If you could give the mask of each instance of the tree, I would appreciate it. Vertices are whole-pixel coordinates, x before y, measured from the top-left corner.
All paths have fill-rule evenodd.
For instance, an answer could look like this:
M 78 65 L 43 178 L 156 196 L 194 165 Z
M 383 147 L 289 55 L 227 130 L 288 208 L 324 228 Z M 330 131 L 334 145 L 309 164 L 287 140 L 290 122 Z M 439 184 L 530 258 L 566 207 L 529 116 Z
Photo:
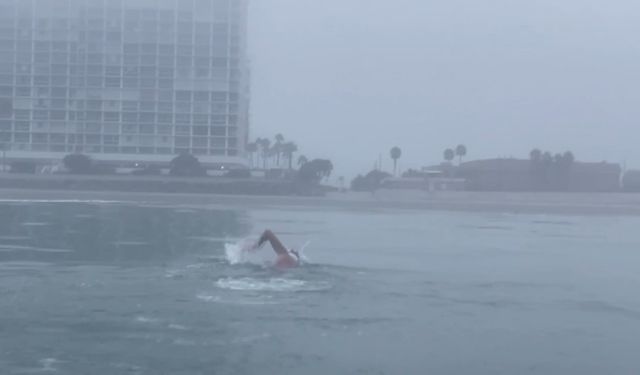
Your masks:
M 247 144 L 247 151 L 250 155 L 251 165 L 252 167 L 256 164 L 254 160 L 254 156 L 258 150 L 258 146 L 256 142 L 251 142 Z
M 365 176 L 359 175 L 352 181 L 351 185 L 351 189 L 355 191 L 373 191 L 379 188 L 382 181 L 386 178 L 391 177 L 391 175 L 385 172 L 380 171 L 374 169 Z
M 77 153 L 75 154 L 71 154 L 64 156 L 63 163 L 70 172 L 74 174 L 88 174 L 92 173 L 93 169 L 93 163 L 90 157 L 86 155 Z
M 308 160 L 306 156 L 302 155 L 299 155 L 297 163 L 299 167 L 301 167 L 307 163 L 308 163 Z
M 170 174 L 174 176 L 192 177 L 197 176 L 203 176 L 206 172 L 196 157 L 188 153 L 182 153 L 173 159 L 170 164 Z
M 333 169 L 333 165 L 330 160 L 320 159 L 316 159 L 304 164 L 300 169 L 298 173 L 298 179 L 306 183 L 318 183 L 324 178 L 329 177 Z
M 397 160 L 401 157 L 402 153 L 401 149 L 399 147 L 395 146 L 390 151 L 390 155 L 393 160 L 394 164 L 394 177 L 397 173 Z
M 542 159 L 542 151 L 538 149 L 533 149 L 530 153 L 530 160 L 533 162 L 540 162 Z
M 463 163 L 462 162 L 462 158 L 466 156 L 467 154 L 467 149 L 465 145 L 461 144 L 457 146 L 455 152 L 456 156 L 458 156 L 459 160 L 459 164 Z
M 444 159 L 449 162 L 451 162 L 455 157 L 455 153 L 453 149 L 446 149 L 444 152 Z
M 292 142 L 287 142 L 282 145 L 282 149 L 283 155 L 287 158 L 290 171 L 292 168 L 292 164 L 293 154 L 298 151 L 298 148 L 296 144 Z
M 575 157 L 573 153 L 570 151 L 566 151 L 563 155 L 563 159 L 564 163 L 568 165 L 572 165 L 575 161 Z

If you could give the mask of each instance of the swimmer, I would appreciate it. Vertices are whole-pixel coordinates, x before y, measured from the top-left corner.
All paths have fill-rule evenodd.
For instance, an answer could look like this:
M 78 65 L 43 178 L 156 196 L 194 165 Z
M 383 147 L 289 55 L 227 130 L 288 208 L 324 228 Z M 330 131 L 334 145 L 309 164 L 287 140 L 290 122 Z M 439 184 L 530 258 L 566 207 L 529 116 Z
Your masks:
M 268 241 L 277 255 L 277 259 L 274 265 L 277 268 L 282 269 L 295 267 L 300 265 L 300 256 L 298 252 L 292 249 L 287 249 L 280 241 L 274 233 L 270 230 L 265 230 L 252 250 L 256 250 L 263 246 L 264 243 Z

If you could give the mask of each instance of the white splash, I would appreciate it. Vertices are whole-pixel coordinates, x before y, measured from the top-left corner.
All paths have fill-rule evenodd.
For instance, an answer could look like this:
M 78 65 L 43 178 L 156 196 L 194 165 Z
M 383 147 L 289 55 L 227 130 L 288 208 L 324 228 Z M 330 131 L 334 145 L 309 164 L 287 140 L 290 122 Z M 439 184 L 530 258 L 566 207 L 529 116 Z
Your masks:
M 176 330 L 185 331 L 189 329 L 185 326 L 178 324 L 169 324 L 168 327 L 169 329 Z
M 135 320 L 140 323 L 151 324 L 158 323 L 160 320 L 156 318 L 152 318 L 143 316 L 137 316 Z
M 331 285 L 326 282 L 310 282 L 296 279 L 274 278 L 263 280 L 245 277 L 246 278 L 224 278 L 217 281 L 216 286 L 222 289 L 241 291 L 257 291 L 280 292 L 300 292 L 321 291 L 330 289 Z
M 225 257 L 229 264 L 234 265 L 247 263 L 256 264 L 263 264 L 264 261 L 258 252 L 253 252 L 251 251 L 254 246 L 255 242 L 248 239 L 243 239 L 235 243 L 225 243 Z
M 55 367 L 56 363 L 57 364 L 62 362 L 54 358 L 44 358 L 39 361 L 39 362 L 42 366 L 43 367 L 39 370 L 42 372 L 55 372 L 59 371 Z

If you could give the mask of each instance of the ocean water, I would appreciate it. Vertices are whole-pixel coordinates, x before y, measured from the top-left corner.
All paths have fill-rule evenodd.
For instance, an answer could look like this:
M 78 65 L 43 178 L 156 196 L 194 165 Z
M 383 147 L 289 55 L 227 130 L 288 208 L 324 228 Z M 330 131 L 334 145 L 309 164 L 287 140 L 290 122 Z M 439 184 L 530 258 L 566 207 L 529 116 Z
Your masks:
M 9 374 L 357 374 L 637 374 L 640 369 L 640 234 L 639 217 L 580 217 L 377 210 L 303 209 L 230 209 L 172 204 L 148 205 L 100 201 L 2 201 L 0 207 L 0 374 Z M 282 273 L 267 266 L 274 256 L 268 247 L 250 256 L 241 251 L 266 228 L 274 230 L 289 247 L 304 248 L 305 266 Z

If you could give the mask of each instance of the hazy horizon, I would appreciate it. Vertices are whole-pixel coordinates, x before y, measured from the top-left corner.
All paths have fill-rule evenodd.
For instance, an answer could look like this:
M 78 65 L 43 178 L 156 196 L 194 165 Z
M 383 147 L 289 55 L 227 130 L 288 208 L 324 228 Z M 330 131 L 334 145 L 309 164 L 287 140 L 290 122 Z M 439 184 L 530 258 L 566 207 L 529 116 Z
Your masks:
M 560 3 L 548 0 L 534 2 L 489 0 L 481 3 L 465 0 L 442 2 L 410 0 L 389 1 L 375 0 L 329 0 L 321 3 L 309 0 L 264 0 L 252 2 L 250 13 L 250 52 L 252 71 L 252 109 L 251 138 L 272 136 L 278 132 L 297 142 L 302 152 L 310 157 L 325 157 L 334 160 L 334 177 L 367 172 L 381 154 L 384 168 L 391 169 L 389 149 L 396 145 L 402 148 L 401 169 L 441 162 L 444 148 L 465 144 L 469 150 L 468 158 L 525 157 L 535 147 L 554 152 L 573 151 L 579 160 L 626 162 L 629 168 L 640 167 L 640 151 L 635 147 L 632 129 L 640 110 L 637 105 L 640 95 L 636 89 L 640 80 L 635 64 L 640 56 L 639 42 L 634 37 L 640 30 L 636 20 L 640 4 L 631 2 L 568 1 Z

